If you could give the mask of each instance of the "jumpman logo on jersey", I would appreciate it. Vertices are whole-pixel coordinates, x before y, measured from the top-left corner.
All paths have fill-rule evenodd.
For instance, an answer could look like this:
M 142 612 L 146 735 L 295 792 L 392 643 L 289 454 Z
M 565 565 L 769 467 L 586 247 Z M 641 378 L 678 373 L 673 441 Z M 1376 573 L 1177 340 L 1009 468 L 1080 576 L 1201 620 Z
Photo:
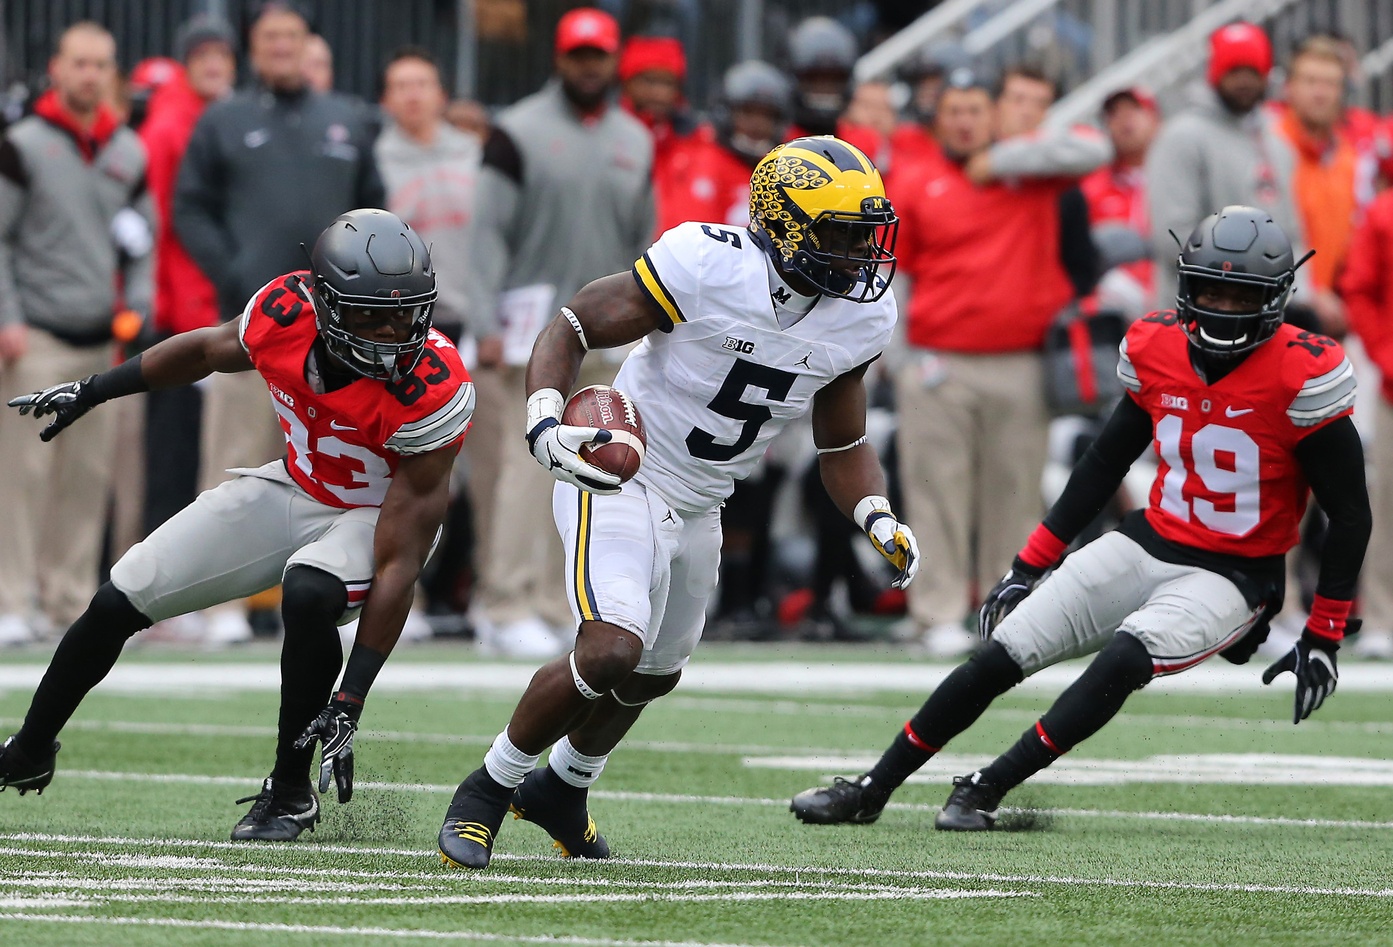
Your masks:
M 675 524 L 676 522 L 673 512 L 670 509 L 665 515 L 662 521 L 663 523 L 671 522 Z
M 805 356 L 797 361 L 795 365 L 810 369 L 809 361 L 814 351 L 810 350 Z

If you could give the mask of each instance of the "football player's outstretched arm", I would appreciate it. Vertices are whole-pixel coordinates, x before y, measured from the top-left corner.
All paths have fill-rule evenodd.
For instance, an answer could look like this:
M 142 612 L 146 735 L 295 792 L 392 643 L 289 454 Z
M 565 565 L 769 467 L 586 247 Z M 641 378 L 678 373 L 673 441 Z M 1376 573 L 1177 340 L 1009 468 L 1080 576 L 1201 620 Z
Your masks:
M 868 444 L 865 431 L 867 396 L 863 382 L 869 362 L 837 378 L 818 392 L 814 399 L 812 418 L 814 441 L 818 454 L 820 472 L 826 491 L 841 511 L 866 531 L 876 549 L 899 571 L 892 586 L 902 589 L 911 582 L 918 570 L 919 554 L 915 538 L 909 527 L 898 521 L 885 495 L 886 483 L 884 473 L 874 449 Z
M 48 441 L 96 406 L 112 399 L 151 390 L 176 387 L 193 383 L 215 372 L 234 373 L 252 369 L 253 365 L 240 340 L 237 319 L 216 327 L 203 328 L 172 336 L 110 370 L 12 399 L 7 404 L 25 414 L 32 412 L 36 418 L 51 414 L 55 417 L 40 433 L 41 440 Z
M 526 437 L 530 452 L 554 477 L 579 488 L 606 495 L 619 492 L 619 478 L 580 459 L 579 449 L 588 443 L 603 443 L 611 437 L 609 431 L 560 423 L 567 395 L 574 385 L 586 352 L 593 348 L 610 348 L 629 344 L 670 323 L 658 306 L 641 290 L 630 273 L 618 273 L 595 280 L 583 287 L 539 334 L 528 363 L 526 375 L 527 403 Z

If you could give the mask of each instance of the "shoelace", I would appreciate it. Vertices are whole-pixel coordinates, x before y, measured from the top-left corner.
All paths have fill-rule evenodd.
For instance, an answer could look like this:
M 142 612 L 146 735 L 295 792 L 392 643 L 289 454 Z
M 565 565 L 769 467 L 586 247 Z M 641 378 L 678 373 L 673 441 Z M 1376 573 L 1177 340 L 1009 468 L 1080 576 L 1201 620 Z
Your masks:
M 453 832 L 457 837 L 474 842 L 485 847 L 491 845 L 492 831 L 482 823 L 456 820 Z
M 249 813 L 249 817 L 262 820 L 274 799 L 274 794 L 272 790 L 264 789 L 259 793 L 236 800 L 235 805 L 240 805 L 250 802 L 254 802 L 253 808 Z

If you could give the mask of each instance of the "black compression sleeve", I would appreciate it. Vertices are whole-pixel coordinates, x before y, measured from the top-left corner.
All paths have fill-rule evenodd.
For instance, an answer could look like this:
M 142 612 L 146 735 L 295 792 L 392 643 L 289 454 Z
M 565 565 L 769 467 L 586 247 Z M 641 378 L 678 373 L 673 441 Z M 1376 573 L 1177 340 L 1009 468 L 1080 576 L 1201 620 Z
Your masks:
M 1295 454 L 1316 499 L 1329 519 L 1329 527 L 1321 554 L 1317 594 L 1328 598 L 1346 601 L 1353 599 L 1372 526 L 1372 520 L 1365 478 L 1364 457 L 1360 437 L 1350 417 L 1344 417 L 1307 436 L 1295 447 Z
M 1130 396 L 1124 396 L 1099 435 L 1075 467 L 1063 492 L 1044 519 L 1043 524 L 1053 534 L 1066 542 L 1071 542 L 1098 514 L 1117 490 L 1130 467 L 1152 442 L 1152 424 L 1149 416 Z
M 117 398 L 151 390 L 143 376 L 141 365 L 141 355 L 138 354 L 115 367 L 92 377 L 88 389 L 95 405 Z

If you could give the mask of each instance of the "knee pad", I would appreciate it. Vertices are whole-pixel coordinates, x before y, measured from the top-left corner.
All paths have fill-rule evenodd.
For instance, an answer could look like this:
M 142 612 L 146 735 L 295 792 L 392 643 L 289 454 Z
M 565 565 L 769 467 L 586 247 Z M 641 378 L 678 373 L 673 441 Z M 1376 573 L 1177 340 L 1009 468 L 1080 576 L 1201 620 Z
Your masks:
M 965 667 L 984 686 L 990 687 L 998 695 L 1005 692 L 1024 680 L 1024 672 L 1001 644 L 990 639 L 986 644 L 975 653 Z
M 153 622 L 136 608 L 125 594 L 109 581 L 100 586 L 90 603 L 87 614 L 98 620 L 103 627 L 110 628 L 127 638 L 150 626 Z
M 1090 666 L 1090 671 L 1094 667 L 1125 687 L 1128 693 L 1139 689 L 1149 683 L 1154 673 L 1153 662 L 1143 642 L 1125 631 L 1119 631 L 1099 653 Z
M 675 688 L 682 674 L 680 670 L 674 673 L 658 676 L 642 674 L 632 674 L 609 692 L 614 701 L 625 707 L 639 707 L 668 694 Z
M 282 585 L 282 613 L 287 629 L 306 624 L 336 624 L 347 608 L 348 593 L 343 581 L 327 572 L 311 566 L 295 565 L 286 571 Z

